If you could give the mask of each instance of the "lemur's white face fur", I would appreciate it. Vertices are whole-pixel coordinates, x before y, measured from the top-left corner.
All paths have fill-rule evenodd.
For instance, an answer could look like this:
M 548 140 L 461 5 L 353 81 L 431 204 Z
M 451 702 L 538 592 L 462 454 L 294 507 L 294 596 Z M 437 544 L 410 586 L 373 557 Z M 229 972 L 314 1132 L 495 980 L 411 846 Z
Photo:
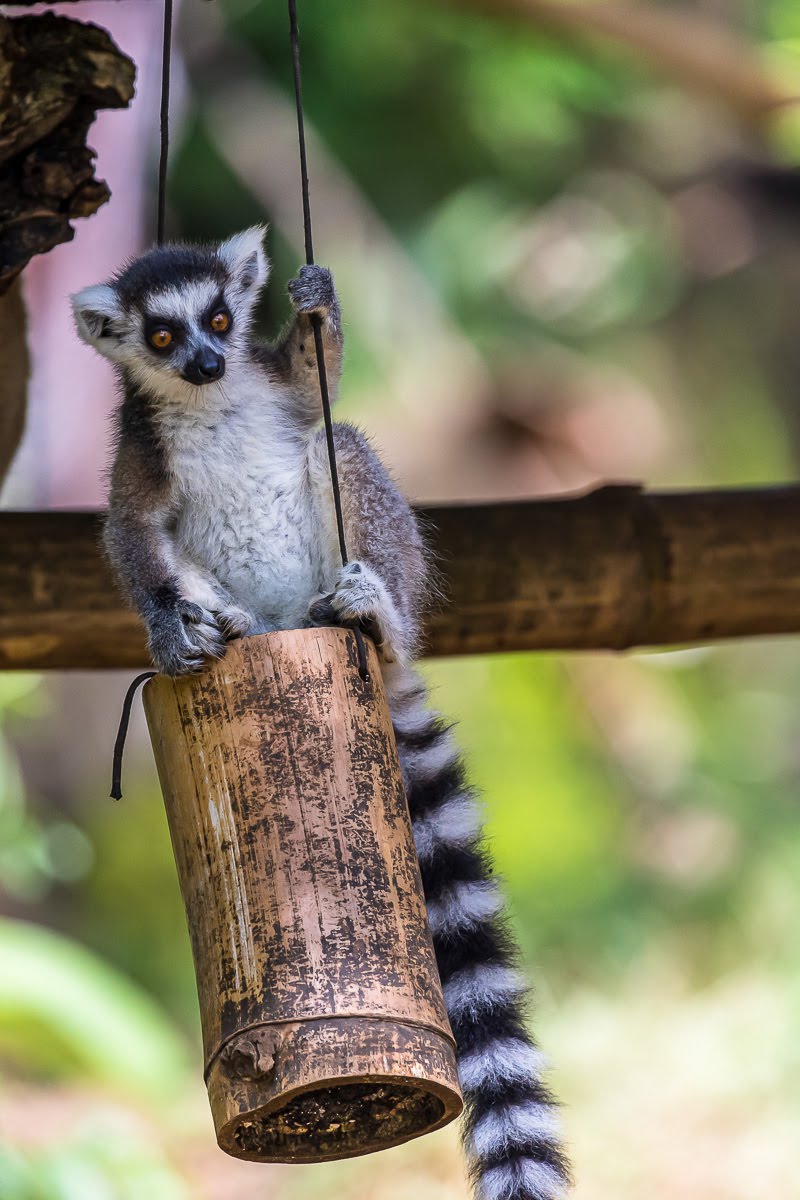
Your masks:
M 199 248 L 174 244 L 153 249 L 130 263 L 109 282 L 86 288 L 71 298 L 79 337 L 126 372 L 141 387 L 154 396 L 191 399 L 199 386 L 218 382 L 231 367 L 246 360 L 254 304 L 269 275 L 269 264 L 263 247 L 265 228 L 257 225 L 228 239 L 217 247 Z

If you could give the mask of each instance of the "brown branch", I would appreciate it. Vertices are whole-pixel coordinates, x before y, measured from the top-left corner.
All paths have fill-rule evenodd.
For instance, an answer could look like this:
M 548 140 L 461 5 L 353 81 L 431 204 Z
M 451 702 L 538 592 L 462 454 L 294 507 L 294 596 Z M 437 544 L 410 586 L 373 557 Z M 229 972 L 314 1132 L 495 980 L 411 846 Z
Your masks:
M 111 195 L 105 183 L 94 177 L 93 151 L 86 145 L 86 135 L 98 109 L 126 107 L 132 97 L 135 70 L 132 61 L 120 52 L 104 29 L 50 14 L 9 19 L 0 15 L 0 291 L 4 290 L 35 254 L 42 253 L 73 237 L 72 220 L 93 214 Z
M 757 50 L 729 30 L 686 7 L 672 8 L 665 5 L 574 0 L 443 0 L 452 7 L 473 10 L 494 17 L 522 21 L 550 31 L 575 38 L 600 40 L 611 43 L 633 54 L 637 61 L 697 92 L 725 105 L 750 127 L 761 131 L 781 107 L 800 103 L 800 90 L 789 91 L 780 86 Z
M 17 280 L 5 295 L 0 295 L 0 344 L 3 348 L 3 368 L 0 380 L 0 489 L 22 438 L 25 423 L 29 369 L 29 359 L 26 338 L 26 316 L 20 286 Z
M 430 509 L 424 514 L 436 527 L 433 542 L 442 566 L 449 603 L 431 617 L 428 628 L 430 654 L 441 655 L 539 649 L 622 649 L 642 645 L 681 644 L 744 636 L 800 632 L 800 486 L 734 491 L 652 494 L 633 487 L 608 487 L 578 498 Z M 0 513 L 0 668 L 137 668 L 146 662 L 139 621 L 122 607 L 98 550 L 99 516 L 87 513 Z

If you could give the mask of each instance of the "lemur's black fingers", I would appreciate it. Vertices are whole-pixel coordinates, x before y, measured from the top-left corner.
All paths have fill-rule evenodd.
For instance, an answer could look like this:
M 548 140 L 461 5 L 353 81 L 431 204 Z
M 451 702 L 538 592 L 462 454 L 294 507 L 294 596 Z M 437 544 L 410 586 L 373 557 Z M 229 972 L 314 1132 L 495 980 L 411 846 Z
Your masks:
M 358 625 L 362 632 L 369 637 L 376 647 L 382 646 L 384 641 L 381 627 L 379 621 L 374 616 L 364 616 L 359 619 Z
M 170 646 L 162 645 L 156 646 L 151 644 L 151 656 L 156 667 L 160 673 L 173 677 L 196 674 L 201 673 L 207 664 L 208 659 L 196 651 L 185 646 Z
M 197 674 L 203 670 L 207 661 L 201 656 L 187 652 L 185 647 L 168 646 L 163 644 L 154 644 L 151 640 L 150 651 L 154 665 L 160 673 L 173 677 Z
M 227 641 L 221 630 L 215 626 L 204 625 L 192 627 L 190 639 L 193 650 L 208 659 L 217 660 L 223 658 L 227 651 Z
M 207 666 L 207 660 L 203 658 L 190 658 L 183 661 L 180 665 L 180 669 L 172 673 L 178 675 L 200 675 Z
M 201 672 L 210 660 L 223 658 L 227 649 L 227 642 L 221 629 L 209 612 L 190 602 L 182 601 L 172 613 L 162 615 L 149 625 L 149 647 L 152 659 L 160 672 L 173 677 Z
M 338 302 L 331 272 L 326 268 L 315 265 L 307 265 L 300 268 L 296 277 L 288 283 L 288 290 L 293 306 L 297 312 L 307 314 L 317 313 L 324 315 L 337 307 Z
M 378 647 L 383 644 L 383 635 L 380 624 L 376 617 L 369 615 L 358 617 L 348 617 L 334 607 L 332 602 L 334 593 L 316 600 L 309 608 L 309 619 L 312 625 L 324 626 L 357 627 Z
M 333 597 L 333 593 L 326 596 L 320 597 L 311 604 L 308 611 L 309 618 L 313 625 L 319 625 L 321 626 L 338 624 L 337 615 L 332 603 Z
M 197 624 L 207 619 L 208 614 L 201 606 L 193 602 L 180 598 L 176 604 L 176 610 L 179 614 L 184 622 L 188 624 Z
M 215 619 L 227 641 L 234 640 L 245 636 L 249 631 L 253 623 L 251 615 L 242 609 L 231 607 L 213 613 Z

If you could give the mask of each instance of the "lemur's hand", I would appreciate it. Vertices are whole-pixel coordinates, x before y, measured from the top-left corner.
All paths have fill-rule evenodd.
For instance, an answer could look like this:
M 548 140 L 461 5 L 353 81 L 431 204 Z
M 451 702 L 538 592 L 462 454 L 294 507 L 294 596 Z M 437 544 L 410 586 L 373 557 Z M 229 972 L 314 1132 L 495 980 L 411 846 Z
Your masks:
M 253 615 L 246 610 L 232 604 L 213 610 L 213 616 L 215 621 L 219 626 L 226 640 L 233 640 L 244 637 L 252 630 L 254 623 Z
M 370 566 L 353 560 L 341 568 L 334 592 L 315 598 L 309 607 L 309 620 L 312 625 L 331 625 L 357 626 L 372 639 L 383 661 L 390 663 L 404 656 L 402 635 L 394 604 L 382 579 Z
M 209 660 L 222 658 L 226 650 L 226 637 L 212 613 L 198 605 L 179 597 L 174 607 L 161 613 L 151 621 L 149 629 L 149 648 L 154 664 L 160 672 L 173 676 L 199 673 Z
M 300 268 L 296 277 L 288 283 L 288 290 L 292 304 L 296 312 L 310 315 L 316 314 L 322 317 L 338 312 L 338 302 L 331 272 L 326 268 L 315 265 L 305 265 Z
M 183 613 L 187 614 L 190 621 L 199 613 L 206 614 L 203 619 L 208 623 L 218 627 L 227 641 L 245 636 L 251 629 L 254 623 L 253 614 L 238 606 L 228 591 L 212 573 L 186 558 L 179 562 L 177 572 Z

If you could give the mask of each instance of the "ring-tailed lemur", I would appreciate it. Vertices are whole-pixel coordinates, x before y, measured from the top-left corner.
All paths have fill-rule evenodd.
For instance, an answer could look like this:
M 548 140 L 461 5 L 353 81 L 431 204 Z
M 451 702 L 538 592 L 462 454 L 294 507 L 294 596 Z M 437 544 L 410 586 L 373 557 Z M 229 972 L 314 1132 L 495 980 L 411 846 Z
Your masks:
M 310 315 L 322 318 L 327 368 L 335 391 L 342 354 L 341 316 L 330 272 L 306 266 L 288 286 L 296 317 L 276 346 L 258 345 L 251 335 L 254 304 L 269 275 L 261 228 L 253 228 L 214 247 L 171 245 L 152 250 L 127 265 L 111 282 L 88 288 L 72 298 L 79 336 L 116 365 L 123 394 L 105 537 L 108 554 L 127 596 L 147 624 L 150 651 L 158 669 L 170 674 L 198 671 L 236 636 L 334 621 L 363 626 L 378 644 L 407 793 L 440 975 L 458 1054 L 460 1079 L 466 1102 L 465 1143 L 481 1200 L 554 1200 L 567 1191 L 568 1175 L 553 1098 L 542 1081 L 543 1061 L 526 1028 L 523 1012 L 525 988 L 481 836 L 481 814 L 448 726 L 428 708 L 426 688 L 412 668 L 430 569 L 414 514 L 361 433 L 343 423 L 334 427 L 346 533 L 353 562 L 339 564 Z

